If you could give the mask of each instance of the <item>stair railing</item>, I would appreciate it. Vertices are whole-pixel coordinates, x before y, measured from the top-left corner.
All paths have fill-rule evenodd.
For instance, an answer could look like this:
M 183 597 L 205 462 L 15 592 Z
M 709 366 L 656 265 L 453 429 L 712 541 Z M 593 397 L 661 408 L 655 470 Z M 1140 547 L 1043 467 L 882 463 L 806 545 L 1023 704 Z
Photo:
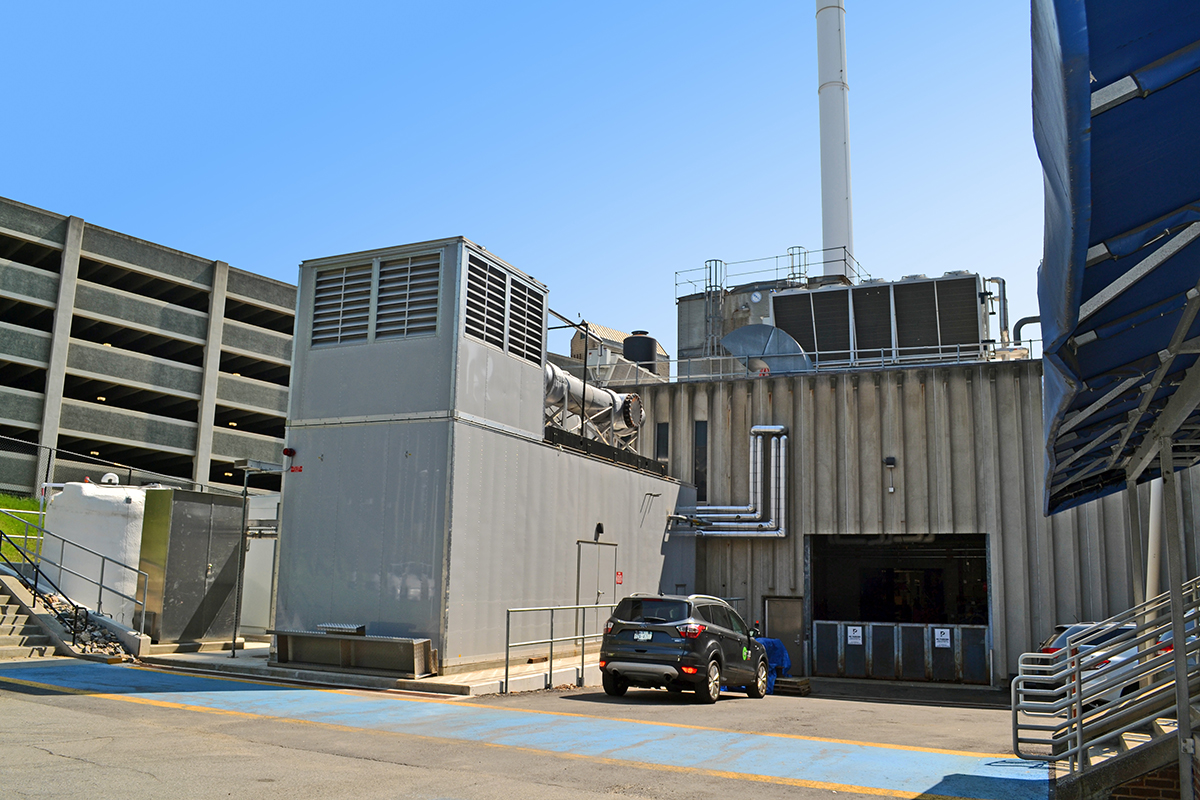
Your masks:
M 89 616 L 87 608 L 71 601 L 52 580 L 42 574 L 40 565 L 34 555 L 16 543 L 12 537 L 0 530 L 0 559 L 12 572 L 33 597 L 33 605 L 35 609 L 39 601 L 64 624 L 70 619 L 71 641 L 72 646 L 76 646 L 78 634 L 87 623 Z M 69 617 L 63 612 L 57 611 L 51 601 L 51 594 L 57 595 L 65 603 L 71 607 L 71 613 Z M 16 557 L 16 563 L 5 553 L 4 544 L 8 544 Z M 42 585 L 50 587 L 53 592 L 45 592 Z
M 18 547 L 19 551 L 33 560 L 35 568 L 42 580 L 46 580 L 47 567 L 56 572 L 55 591 L 64 596 L 57 585 L 62 583 L 64 572 L 96 587 L 96 614 L 103 614 L 103 602 L 106 593 L 134 603 L 134 616 L 140 620 L 139 632 L 144 634 L 145 616 L 148 587 L 148 573 L 58 535 L 32 522 L 27 521 L 0 509 L 0 518 L 8 517 L 25 526 L 23 539 L 27 544 L 31 539 L 39 543 L 36 551 L 26 547 Z M 86 555 L 98 559 L 99 573 L 96 578 L 66 565 L 66 552 Z M 134 597 L 106 583 L 106 575 L 121 574 L 134 575 Z M 58 542 L 58 562 L 54 561 L 47 553 L 53 542 Z M 141 600 L 136 596 L 140 587 Z
M 1069 636 L 1064 648 L 1050 653 L 1025 653 L 1019 658 L 1019 673 L 1012 683 L 1013 752 L 1021 758 L 1066 763 L 1071 774 L 1092 768 L 1091 753 L 1102 745 L 1119 748 L 1122 737 L 1128 733 L 1150 734 L 1147 744 L 1175 733 L 1155 726 L 1156 720 L 1177 716 L 1170 596 L 1165 593 Z M 1194 700 L 1200 692 L 1200 641 L 1196 628 L 1200 613 L 1200 577 L 1183 585 L 1189 694 Z

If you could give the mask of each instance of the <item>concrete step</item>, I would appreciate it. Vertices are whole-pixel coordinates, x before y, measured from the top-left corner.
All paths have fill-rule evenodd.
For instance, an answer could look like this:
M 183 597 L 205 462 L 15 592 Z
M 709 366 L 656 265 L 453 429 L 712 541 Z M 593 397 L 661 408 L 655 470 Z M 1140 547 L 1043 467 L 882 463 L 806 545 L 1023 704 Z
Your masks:
M 37 657 L 54 656 L 54 647 L 51 645 L 40 645 L 38 646 L 0 646 L 0 661 Z
M 22 635 L 0 635 L 0 647 L 10 646 L 29 647 L 35 647 L 52 646 L 51 638 L 41 633 L 39 629 L 34 629 L 38 632 Z
M 22 613 L 20 606 L 8 600 L 0 599 L 0 617 L 8 615 L 14 615 Z
M 17 612 L 6 614 L 0 614 L 0 624 L 6 624 L 10 625 L 15 624 L 24 624 L 28 621 L 29 615 Z
M 1130 750 L 1147 743 L 1153 738 L 1149 733 L 1134 732 L 1130 731 L 1121 735 L 1121 746 L 1123 750 Z
M 1163 736 L 1175 734 L 1178 728 L 1177 720 L 1170 718 L 1159 718 L 1154 720 L 1153 725 L 1155 736 Z
M 1117 744 L 1105 743 L 1091 746 L 1087 750 L 1088 761 L 1091 766 L 1095 766 L 1110 758 L 1117 756 L 1123 750 Z
M 29 622 L 28 617 L 23 616 L 15 618 L 13 621 L 0 621 L 0 635 L 15 635 L 25 633 L 31 633 L 40 632 L 40 628 L 35 624 Z

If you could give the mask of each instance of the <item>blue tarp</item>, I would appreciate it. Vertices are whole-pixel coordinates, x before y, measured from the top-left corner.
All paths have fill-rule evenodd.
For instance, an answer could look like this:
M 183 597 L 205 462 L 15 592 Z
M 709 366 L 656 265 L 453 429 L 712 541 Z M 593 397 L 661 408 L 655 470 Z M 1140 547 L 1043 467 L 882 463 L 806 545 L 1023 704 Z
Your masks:
M 756 640 L 765 647 L 768 660 L 768 694 L 773 694 L 776 677 L 790 677 L 790 656 L 781 640 L 770 638 L 760 638 Z
M 1125 467 L 1197 355 L 1188 353 L 1163 360 L 1160 356 L 1172 342 L 1200 335 L 1200 321 L 1177 332 L 1190 291 L 1200 283 L 1200 237 L 1188 226 L 1200 221 L 1200 3 L 1190 0 L 1032 0 L 1034 136 L 1045 178 L 1045 226 L 1043 263 L 1038 274 L 1044 361 L 1044 420 L 1047 439 L 1045 509 L 1050 514 L 1120 490 L 1125 487 Z M 1191 443 L 1177 439 L 1180 469 L 1200 458 L 1200 443 Z M 1093 95 L 1118 101 L 1093 115 Z M 1161 383 L 1146 403 L 1142 402 L 1161 364 Z M 1158 474 L 1157 462 L 1139 477 L 1144 481 Z M 1114 291 L 1128 275 L 1138 275 L 1121 291 Z M 1177 248 L 1160 266 L 1146 268 Z

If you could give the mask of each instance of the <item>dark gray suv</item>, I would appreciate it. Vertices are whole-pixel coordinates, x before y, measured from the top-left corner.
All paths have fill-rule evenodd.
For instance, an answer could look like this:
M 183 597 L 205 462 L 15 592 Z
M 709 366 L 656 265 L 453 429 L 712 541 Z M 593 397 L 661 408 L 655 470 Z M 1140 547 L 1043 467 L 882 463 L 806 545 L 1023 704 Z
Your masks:
M 694 690 L 699 701 L 706 703 L 716 702 L 722 686 L 743 688 L 750 697 L 760 698 L 766 695 L 768 665 L 765 648 L 756 641 L 757 631 L 749 628 L 731 606 L 719 598 L 703 595 L 686 596 L 635 594 L 620 601 L 607 623 L 601 649 L 600 664 L 605 692 L 611 696 L 623 696 L 629 686 L 664 687 L 671 691 Z

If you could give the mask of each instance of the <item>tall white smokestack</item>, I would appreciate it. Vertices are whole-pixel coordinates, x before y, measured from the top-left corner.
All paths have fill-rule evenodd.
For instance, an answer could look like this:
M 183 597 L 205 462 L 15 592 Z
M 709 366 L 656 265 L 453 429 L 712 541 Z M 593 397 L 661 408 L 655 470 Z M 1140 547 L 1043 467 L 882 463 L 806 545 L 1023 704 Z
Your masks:
M 826 275 L 846 275 L 849 269 L 839 249 L 844 247 L 846 253 L 853 255 L 853 236 L 848 119 L 848 91 L 845 48 L 845 11 L 843 0 L 816 0 L 817 44 L 818 62 L 823 244 Z

